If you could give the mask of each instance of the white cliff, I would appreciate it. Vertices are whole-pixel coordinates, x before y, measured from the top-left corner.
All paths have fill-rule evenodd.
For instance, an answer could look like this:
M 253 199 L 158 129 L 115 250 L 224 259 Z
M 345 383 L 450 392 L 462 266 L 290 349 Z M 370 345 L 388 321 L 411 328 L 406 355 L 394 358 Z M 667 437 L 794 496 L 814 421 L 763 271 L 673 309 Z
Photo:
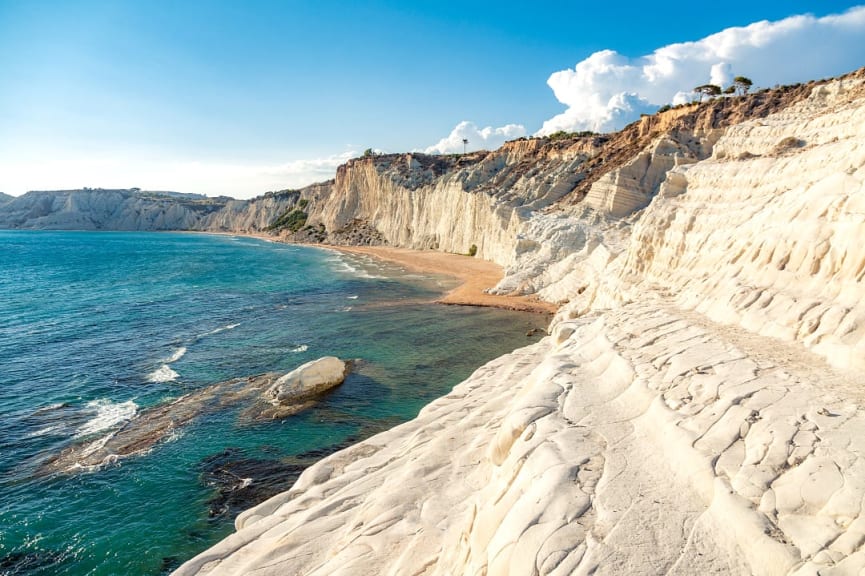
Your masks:
M 455 158 L 413 154 L 400 154 L 356 159 L 339 168 L 333 188 L 312 204 L 309 221 L 313 225 L 320 223 L 329 231 L 336 232 L 359 220 L 377 231 L 386 244 L 413 249 L 431 249 L 455 253 L 467 253 L 473 244 L 479 257 L 505 265 L 513 261 L 517 234 L 526 217 L 533 211 L 545 208 L 571 191 L 580 177 L 578 168 L 588 155 L 579 145 L 568 151 L 544 145 L 543 141 L 522 140 L 508 143 L 496 152 L 479 152 Z
M 585 182 L 587 198 L 596 185 L 608 199 L 620 193 L 612 185 L 640 191 L 649 206 L 623 219 L 572 202 L 556 211 L 533 214 L 512 239 L 509 274 L 499 291 L 533 292 L 563 304 L 546 339 L 487 364 L 446 396 L 430 404 L 414 420 L 332 455 L 306 470 L 292 489 L 240 515 L 235 534 L 183 565 L 176 574 L 767 574 L 860 574 L 865 568 L 865 400 L 863 307 L 865 256 L 860 239 L 865 231 L 865 86 L 861 75 L 815 87 L 809 97 L 777 113 L 711 133 L 710 145 L 684 163 L 654 147 L 644 159 L 645 142 L 613 167 L 617 175 Z M 394 235 L 409 221 L 366 213 L 394 224 Z M 644 186 L 633 187 L 626 174 L 647 175 Z M 432 224 L 409 220 L 416 230 L 434 231 Z M 398 206 L 418 202 L 408 189 Z M 502 251 L 509 240 L 486 237 Z M 434 188 L 428 194 L 467 194 Z
M 252 200 L 235 200 L 225 197 L 210 198 L 199 195 L 143 191 L 135 189 L 85 189 L 81 190 L 35 191 L 18 197 L 0 198 L 0 228 L 71 230 L 190 230 L 224 232 L 265 232 L 276 217 L 294 207 L 302 195 L 297 191 L 271 193 Z

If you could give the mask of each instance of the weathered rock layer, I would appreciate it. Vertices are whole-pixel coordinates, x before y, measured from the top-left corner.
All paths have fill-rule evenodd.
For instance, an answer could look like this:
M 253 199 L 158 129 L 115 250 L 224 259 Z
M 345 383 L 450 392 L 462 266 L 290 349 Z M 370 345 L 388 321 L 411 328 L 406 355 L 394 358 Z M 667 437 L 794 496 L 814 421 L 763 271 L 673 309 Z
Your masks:
M 359 161 L 336 180 L 356 198 L 338 209 L 323 203 L 309 213 L 331 226 L 358 214 L 392 243 L 420 240 L 442 249 L 449 246 L 421 216 L 428 198 L 482 196 L 456 220 L 490 227 L 473 235 L 486 256 L 510 265 L 499 291 L 537 294 L 563 304 L 546 339 L 487 364 L 412 421 L 332 455 L 303 472 L 294 487 L 237 517 L 237 533 L 183 565 L 177 574 L 857 574 L 865 570 L 865 401 L 863 308 L 865 256 L 859 240 L 865 230 L 865 75 L 861 72 L 840 80 L 769 93 L 755 105 L 718 104 L 712 119 L 686 110 L 671 110 L 669 135 L 652 132 L 661 121 L 651 118 L 630 128 L 643 138 L 629 154 L 604 147 L 622 135 L 560 143 L 517 142 L 439 179 L 389 184 L 391 215 L 362 200 L 381 178 L 375 160 Z M 468 186 L 469 176 L 511 153 L 536 163 L 505 162 L 513 184 L 491 192 Z M 491 230 L 498 202 L 511 204 L 501 236 Z M 537 166 L 556 170 L 559 187 L 531 188 L 545 177 Z M 789 96 L 777 109 L 764 108 L 774 93 Z M 504 200 L 523 184 L 536 194 Z M 537 210 L 558 196 L 554 209 Z M 400 236 L 406 225 L 418 234 Z

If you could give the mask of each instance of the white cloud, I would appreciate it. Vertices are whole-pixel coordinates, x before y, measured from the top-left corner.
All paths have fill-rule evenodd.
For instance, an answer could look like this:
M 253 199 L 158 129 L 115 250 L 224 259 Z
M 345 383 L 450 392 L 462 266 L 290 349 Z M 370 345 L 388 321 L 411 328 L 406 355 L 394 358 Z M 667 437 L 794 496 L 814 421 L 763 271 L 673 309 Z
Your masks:
M 271 190 L 300 187 L 333 178 L 338 166 L 358 154 L 352 150 L 322 158 L 298 160 L 276 165 L 254 164 L 233 164 L 210 162 L 143 161 L 136 159 L 91 157 L 37 162 L 0 162 L 0 191 L 16 195 L 32 190 L 74 189 L 83 187 L 120 188 L 138 187 L 149 190 L 167 190 L 207 194 L 211 196 L 225 195 L 237 198 L 250 198 Z
M 478 128 L 475 123 L 468 121 L 462 121 L 455 127 L 447 137 L 443 138 L 437 143 L 424 149 L 427 154 L 434 154 L 459 153 L 463 152 L 463 139 L 468 139 L 467 150 L 477 150 L 482 149 L 493 150 L 499 147 L 506 141 L 524 136 L 527 132 L 522 125 L 510 124 L 496 128 L 492 127 Z
M 547 81 L 556 98 L 567 106 L 567 110 L 545 122 L 538 134 L 548 134 L 558 130 L 575 131 L 584 130 L 607 131 L 618 129 L 638 118 L 640 113 L 652 111 L 662 104 L 686 101 L 693 87 L 709 82 L 727 86 L 736 75 L 751 77 L 756 86 L 767 87 L 833 76 L 850 71 L 865 64 L 865 6 L 859 6 L 840 14 L 818 18 L 811 15 L 792 16 L 776 22 L 762 21 L 743 27 L 730 28 L 696 41 L 673 44 L 659 48 L 649 55 L 631 59 L 611 50 L 596 52 L 570 69 L 553 73 Z

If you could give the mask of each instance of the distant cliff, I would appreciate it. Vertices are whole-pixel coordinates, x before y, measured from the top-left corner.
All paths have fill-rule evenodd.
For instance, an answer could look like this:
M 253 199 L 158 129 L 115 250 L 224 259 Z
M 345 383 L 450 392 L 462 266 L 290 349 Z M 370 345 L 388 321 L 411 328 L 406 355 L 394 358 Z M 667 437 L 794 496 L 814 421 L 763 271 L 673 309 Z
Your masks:
M 24 229 L 79 230 L 130 230 L 141 231 L 200 230 L 234 232 L 256 232 L 266 230 L 277 214 L 291 208 L 301 196 L 297 191 L 271 193 L 249 201 L 236 200 L 226 197 L 209 198 L 201 195 L 144 191 L 136 189 L 82 189 L 84 190 L 34 191 L 18 197 L 0 197 L 0 228 Z

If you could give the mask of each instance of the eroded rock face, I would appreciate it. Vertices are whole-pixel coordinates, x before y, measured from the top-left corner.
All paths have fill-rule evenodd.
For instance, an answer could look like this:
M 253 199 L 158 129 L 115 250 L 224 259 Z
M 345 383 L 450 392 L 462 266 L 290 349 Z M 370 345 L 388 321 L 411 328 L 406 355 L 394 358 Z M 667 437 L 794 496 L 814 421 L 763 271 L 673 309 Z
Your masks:
M 865 235 L 865 83 L 862 74 L 795 94 L 796 105 L 726 130 L 701 160 L 669 168 L 649 206 L 624 220 L 577 207 L 533 218 L 515 241 L 517 257 L 500 289 L 537 292 L 564 301 L 547 339 L 488 363 L 446 396 L 428 405 L 414 420 L 330 456 L 306 470 L 291 489 L 238 516 L 237 533 L 182 566 L 177 574 L 557 574 L 857 574 L 865 571 L 865 411 L 863 397 L 865 257 L 860 239 Z M 629 163 L 616 161 L 622 175 Z M 709 117 L 701 127 L 715 129 Z

